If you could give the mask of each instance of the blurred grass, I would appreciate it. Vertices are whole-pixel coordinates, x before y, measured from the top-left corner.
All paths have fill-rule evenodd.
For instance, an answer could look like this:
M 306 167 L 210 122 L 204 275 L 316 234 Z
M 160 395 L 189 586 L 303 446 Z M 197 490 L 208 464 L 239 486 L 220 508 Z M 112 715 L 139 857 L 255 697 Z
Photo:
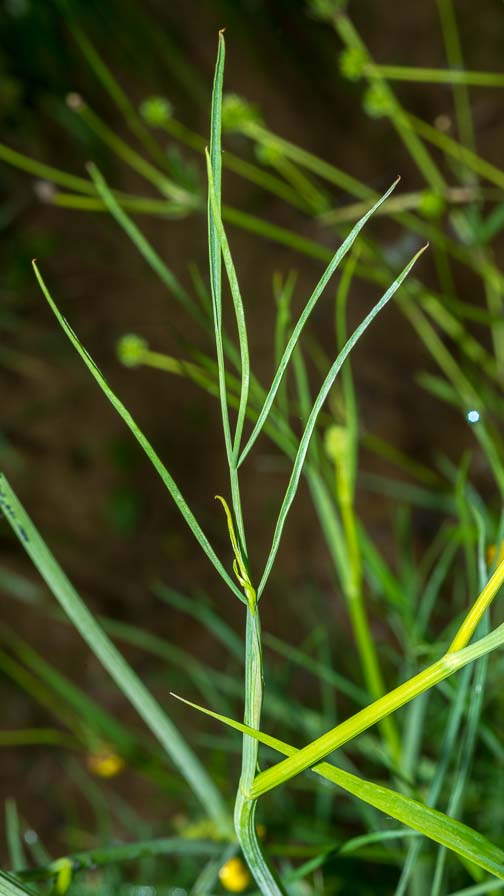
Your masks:
M 345 329 L 345 288 L 355 289 L 360 279 L 387 285 L 424 238 L 430 240 L 435 261 L 435 272 L 424 269 L 406 282 L 398 305 L 437 366 L 419 373 L 418 382 L 437 399 L 456 408 L 461 418 L 477 414 L 470 426 L 477 460 L 436 456 L 435 424 L 427 437 L 434 444 L 428 469 L 369 429 L 359 417 L 348 366 L 340 389 L 333 389 L 315 432 L 304 473 L 332 564 L 337 591 L 349 594 L 366 590 L 366 607 L 383 631 L 379 645 L 389 682 L 408 677 L 419 664 L 431 661 L 433 636 L 445 645 L 453 635 L 453 615 L 485 584 L 485 547 L 502 542 L 501 496 L 504 487 L 501 396 L 503 370 L 502 282 L 496 260 L 502 217 L 502 171 L 477 154 L 469 96 L 459 74 L 451 82 L 454 86 L 456 137 L 409 113 L 402 88 L 400 101 L 384 67 L 374 64 L 353 21 L 339 3 L 311 4 L 311 11 L 343 41 L 342 72 L 367 78 L 367 93 L 359 83 L 348 86 L 367 112 L 386 118 L 419 170 L 420 182 L 395 205 L 391 199 L 383 211 L 402 228 L 387 224 L 388 239 L 384 250 L 367 234 L 359 238 L 359 254 L 346 266 L 336 302 L 337 342 L 341 347 Z M 71 191 L 42 194 L 54 204 L 85 210 L 107 205 L 168 288 L 209 334 L 208 299 L 187 292 L 126 216 L 138 212 L 156 214 L 176 233 L 177 222 L 168 220 L 204 212 L 201 178 L 193 178 L 188 148 L 201 153 L 206 139 L 173 117 L 169 105 L 142 104 L 143 118 L 113 75 L 114 60 L 100 58 L 85 29 L 108 17 L 112 7 L 84 9 L 70 5 L 71 16 L 53 11 L 57 29 L 69 25 L 90 67 L 91 94 L 99 99 L 105 89 L 132 132 L 132 147 L 94 113 L 94 103 L 73 103 L 69 112 L 59 102 L 58 121 L 98 162 L 107 157 L 107 173 L 123 162 L 148 181 L 147 195 L 126 195 L 124 189 L 98 197 L 90 180 L 81 174 L 76 182 L 44 168 L 37 173 Z M 479 718 L 484 705 L 491 721 L 498 718 L 499 698 L 495 695 L 501 661 L 493 657 L 488 672 L 481 660 L 472 674 L 463 673 L 453 689 L 421 698 L 399 717 L 402 753 L 394 765 L 377 736 L 355 745 L 352 760 L 372 767 L 409 794 L 463 817 L 491 834 L 490 819 L 499 817 L 500 788 L 492 786 L 491 752 Z M 260 215 L 223 205 L 223 221 L 325 263 L 333 256 L 327 246 L 348 233 L 348 225 L 364 213 L 377 194 L 354 177 L 283 138 L 265 124 L 259 111 L 231 96 L 223 107 L 224 139 L 247 155 L 223 154 L 230 170 L 296 208 L 301 218 L 263 221 Z M 391 892 L 405 858 L 397 893 L 449 893 L 471 880 L 490 892 L 493 888 L 472 865 L 463 867 L 426 845 L 420 859 L 418 842 L 381 839 L 379 817 L 350 811 L 338 801 L 334 811 L 311 779 L 300 780 L 290 796 L 270 800 L 267 852 L 279 855 L 280 843 L 288 845 L 279 867 L 292 892 L 337 892 L 358 876 L 360 864 L 342 864 L 338 847 L 327 853 L 328 844 L 346 839 L 358 823 L 373 831 L 378 844 L 368 859 L 379 868 L 373 885 L 359 876 L 359 892 Z M 289 682 L 265 698 L 271 703 L 272 724 L 292 726 L 292 715 L 309 740 L 361 703 L 365 683 L 349 654 L 314 659 L 312 618 L 294 603 L 290 610 L 309 648 L 290 646 L 290 631 L 280 641 L 265 637 L 289 662 L 314 674 L 322 693 L 317 711 L 302 704 L 307 697 L 305 679 L 295 680 L 293 704 L 285 697 Z M 278 406 L 264 431 L 288 457 L 293 457 L 300 418 L 308 418 L 314 376 L 328 365 L 315 338 L 295 356 L 294 375 L 280 393 Z M 208 702 L 235 716 L 240 714 L 237 670 L 220 673 L 197 666 L 194 658 L 172 652 L 178 650 L 155 635 L 111 621 L 109 630 L 168 660 L 170 655 Z M 61 713 L 60 698 L 81 708 L 83 699 L 11 635 L 3 666 L 32 696 Z M 121 355 L 131 366 L 151 365 L 187 378 L 212 394 L 218 394 L 217 368 L 205 349 L 193 348 L 182 339 L 177 359 L 136 341 L 133 355 Z M 385 553 L 366 533 L 366 520 L 354 504 L 355 486 L 389 496 L 397 521 L 396 542 Z M 139 758 L 138 746 L 125 749 L 127 730 L 114 737 L 98 724 L 99 707 L 85 712 L 88 725 L 78 750 L 94 749 L 88 738 L 115 748 L 121 745 L 128 767 L 146 769 L 160 787 L 159 757 Z M 422 559 L 415 550 L 410 508 L 429 507 L 445 524 Z M 172 76 L 195 98 L 208 93 L 205 82 L 178 52 L 153 54 L 172 66 Z M 463 67 L 453 4 L 438 3 L 449 68 Z M 135 27 L 153 47 L 160 47 L 159 29 L 131 3 L 129 29 L 120 29 L 132 49 L 131 34 Z M 200 613 L 206 627 L 229 648 L 237 661 L 240 642 L 205 603 Z M 291 328 L 288 293 L 277 289 L 277 365 Z M 238 407 L 239 357 L 230 337 L 223 342 L 234 373 L 226 375 L 230 407 Z M 222 764 L 222 749 L 234 751 L 234 741 L 220 739 L 208 755 L 208 768 L 217 781 L 230 773 Z M 266 391 L 253 376 L 247 415 L 256 422 Z M 190 887 L 194 879 L 194 860 L 178 861 L 172 866 L 178 884 Z M 358 456 L 361 446 L 378 457 L 387 474 L 365 473 Z M 315 861 L 293 872 L 298 840 L 313 844 Z M 99 886 L 130 893 L 121 872 L 105 873 Z M 3 159 L 29 172 L 34 163 L 3 150 Z M 9 838 L 15 855 L 16 811 L 9 802 Z M 178 157 L 164 154 L 165 133 L 181 145 Z M 94 879 L 76 878 L 75 892 L 87 892 Z M 472 787 L 468 771 L 487 783 L 487 793 Z M 169 887 L 158 865 L 159 891 Z M 323 621 L 327 614 L 321 594 L 317 597 Z M 213 882 L 223 857 L 208 873 Z M 153 157 L 153 164 L 137 152 L 137 146 Z M 36 680 L 18 662 L 38 671 Z M 286 220 L 304 221 L 297 231 Z M 172 598 L 180 613 L 187 603 Z M 66 715 L 73 736 L 77 722 Z M 338 450 L 326 452 L 332 436 Z M 148 193 L 152 185 L 162 197 Z

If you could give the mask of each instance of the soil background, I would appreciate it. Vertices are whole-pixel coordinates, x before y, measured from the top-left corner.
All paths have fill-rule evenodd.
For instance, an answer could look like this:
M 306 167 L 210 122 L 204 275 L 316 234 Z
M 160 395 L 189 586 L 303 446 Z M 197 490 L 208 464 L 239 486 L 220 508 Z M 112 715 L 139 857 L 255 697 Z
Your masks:
M 201 626 L 162 604 L 152 591 L 152 582 L 162 581 L 186 594 L 207 591 L 222 615 L 241 632 L 242 606 L 232 601 L 189 533 L 151 467 L 65 340 L 34 282 L 29 260 L 36 255 L 57 301 L 93 357 L 162 456 L 221 557 L 231 564 L 227 532 L 215 493 L 228 493 L 218 403 L 185 381 L 149 369 L 127 370 L 116 360 L 116 340 L 128 331 L 140 334 L 156 350 L 180 355 L 180 338 L 209 348 L 109 217 L 55 208 L 38 201 L 32 178 L 3 164 L 0 169 L 2 243 L 0 247 L 0 463 L 70 578 L 96 611 L 148 628 L 221 667 L 221 650 Z M 424 187 L 421 178 L 385 120 L 370 120 L 361 109 L 361 87 L 342 79 L 337 65 L 341 46 L 335 33 L 298 2 L 255 0 L 170 3 L 107 1 L 71 6 L 134 103 L 156 93 L 170 97 L 178 119 L 205 136 L 218 28 L 226 27 L 227 53 L 225 88 L 257 104 L 272 130 L 337 165 L 381 192 L 400 172 L 405 192 Z M 131 140 L 120 116 L 89 71 L 56 4 L 10 1 L 1 8 L 1 65 L 6 77 L 0 96 L 3 142 L 51 164 L 81 175 L 86 160 L 93 157 L 116 188 L 149 193 L 144 185 L 77 124 L 63 101 L 68 91 L 78 91 L 117 133 Z M 363 426 L 430 467 L 442 452 L 457 461 L 465 447 L 475 450 L 471 434 L 461 415 L 437 404 L 414 380 L 418 369 L 432 370 L 431 361 L 396 306 L 380 316 L 355 352 L 353 365 Z M 347 643 L 348 623 L 308 498 L 302 486 L 289 522 L 263 612 L 264 628 L 296 644 L 303 633 L 299 617 L 286 626 L 282 603 L 287 592 L 304 600 L 309 586 L 317 589 L 339 650 Z M 230 236 L 248 314 L 254 371 L 266 385 L 273 372 L 273 272 L 298 270 L 297 309 L 320 274 L 320 265 L 279 246 L 230 228 Z M 377 61 L 434 67 L 446 65 L 435 3 L 350 2 L 350 12 Z M 2 594 L 0 636 L 7 648 L 13 630 L 121 718 L 140 725 L 72 629 L 28 608 L 26 602 Z M 57 750 L 30 748 L 2 751 L 0 801 L 14 792 L 22 813 L 56 851 L 67 835 L 69 788 L 61 783 L 64 761 Z M 243 478 L 244 503 L 256 569 L 265 557 L 288 467 L 265 440 L 260 441 Z M 190 289 L 190 261 L 207 277 L 206 226 L 201 216 L 178 221 L 143 218 L 140 225 L 181 281 Z M 502 67 L 503 4 L 486 0 L 479 6 L 460 0 L 456 4 L 467 68 L 493 70 Z M 334 247 L 335 235 L 253 186 L 225 174 L 225 202 Z M 501 93 L 475 90 L 471 94 L 481 156 L 500 165 L 504 148 Z M 51 716 L 5 675 L 0 679 L 1 729 L 52 726 Z M 358 507 L 377 545 L 393 559 L 394 504 L 361 488 Z M 440 115 L 454 115 L 451 90 L 406 84 L 397 90 L 409 109 L 431 123 Z M 6 525 L 0 522 L 0 567 L 42 587 Z M 165 702 L 177 672 L 163 671 L 144 655 L 126 651 L 137 668 Z M 309 330 L 329 355 L 334 355 L 333 304 L 321 300 Z M 359 281 L 351 288 L 350 323 L 358 322 L 377 297 L 376 289 Z M 417 509 L 412 519 L 418 552 L 433 538 L 440 521 L 436 514 Z M 392 245 L 401 239 L 400 229 L 382 222 L 370 226 L 374 237 Z M 126 775 L 119 786 L 140 808 L 149 791 Z M 169 706 L 185 731 L 195 724 L 189 712 Z M 244 140 L 228 137 L 227 148 L 247 156 L 251 152 Z M 461 299 L 477 300 L 469 277 L 458 284 Z M 380 473 L 381 465 L 364 453 L 363 468 Z M 423 260 L 423 270 L 435 283 L 431 260 Z M 202 162 L 189 152 L 203 179 Z M 486 471 L 481 468 L 481 488 L 487 488 Z M 376 637 L 381 638 L 380 619 L 374 619 Z M 334 191 L 334 203 L 349 201 Z

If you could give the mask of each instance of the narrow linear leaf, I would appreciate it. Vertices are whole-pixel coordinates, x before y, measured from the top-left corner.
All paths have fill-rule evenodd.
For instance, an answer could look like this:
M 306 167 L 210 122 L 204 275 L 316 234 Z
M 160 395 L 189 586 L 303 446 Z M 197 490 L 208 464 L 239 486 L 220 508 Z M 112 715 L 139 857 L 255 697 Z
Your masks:
M 455 653 L 449 653 L 388 693 L 374 701 L 365 708 L 313 741 L 292 757 L 277 764 L 256 777 L 252 790 L 252 796 L 257 797 L 285 782 L 302 771 L 310 767 L 336 749 L 346 743 L 435 685 L 439 683 L 474 660 L 499 647 L 504 643 L 504 622 L 492 632 L 469 646 Z
M 467 644 L 472 636 L 488 608 L 497 595 L 504 581 L 504 560 L 498 566 L 488 582 L 483 589 L 477 600 L 467 615 L 452 642 L 449 648 L 450 652 L 459 650 Z
M 233 462 L 233 448 L 230 427 L 226 383 L 224 342 L 222 318 L 221 250 L 211 195 L 209 190 L 208 201 L 208 240 L 210 279 L 215 339 L 218 369 L 219 392 L 223 430 L 227 458 L 230 468 Z M 222 169 L 221 124 L 222 97 L 225 55 L 225 41 L 221 30 L 218 40 L 218 51 L 212 93 L 210 130 L 210 159 L 217 210 L 220 217 L 221 209 L 221 175 Z
M 5 802 L 5 814 L 6 836 L 11 868 L 16 871 L 23 867 L 26 863 L 23 846 L 20 828 L 20 821 L 17 806 L 14 799 L 8 798 Z
M 342 789 L 410 828 L 455 852 L 463 858 L 472 862 L 504 881 L 504 851 L 470 827 L 403 794 L 365 780 L 334 766 L 327 762 L 322 762 L 313 767 L 313 771 L 321 777 L 332 782 Z M 174 694 L 176 698 L 224 724 L 250 736 L 288 757 L 293 757 L 298 752 L 295 747 L 278 739 L 190 702 Z
M 180 303 L 184 307 L 194 316 L 201 319 L 201 313 L 198 307 L 191 299 L 175 276 L 151 245 L 140 230 L 123 209 L 94 163 L 89 163 L 87 169 L 92 179 L 94 185 L 105 206 L 116 221 L 136 247 L 145 260 L 163 283 Z
M 0 870 L 0 896 L 37 896 L 36 892 L 32 889 L 27 887 L 25 884 L 21 884 L 15 877 Z
M 112 390 L 101 372 L 55 304 L 45 283 L 35 261 L 33 265 L 36 276 L 42 291 L 49 305 L 63 330 L 82 359 L 107 398 L 124 421 L 142 448 L 156 470 L 199 544 L 219 574 L 234 594 L 242 600 L 240 591 L 226 571 L 189 507 L 176 483 L 142 431 L 138 426 L 130 413 Z
M 272 568 L 280 543 L 281 537 L 287 516 L 296 494 L 311 438 L 321 409 L 341 367 L 353 348 L 375 317 L 385 306 L 397 291 L 417 260 L 428 246 L 424 246 L 416 254 L 350 337 L 334 362 L 325 380 L 315 401 L 300 442 L 292 473 L 280 511 L 277 522 L 270 551 L 262 578 L 257 591 L 258 598 L 261 596 Z
M 314 290 L 289 339 L 279 364 L 270 389 L 253 430 L 239 459 L 238 466 L 244 461 L 260 433 L 269 413 L 281 383 L 284 373 L 304 327 L 310 316 L 317 302 L 341 261 L 351 248 L 360 232 L 368 220 L 380 206 L 390 195 L 400 181 L 398 177 L 385 193 L 359 221 L 336 252 Z
M 221 136 L 221 122 L 222 100 L 225 54 L 225 44 L 223 32 L 219 31 L 218 51 L 214 79 L 212 97 L 210 143 L 210 160 L 213 173 L 214 186 L 218 209 L 220 214 L 221 202 L 221 183 L 222 161 Z M 220 248 L 214 220 L 214 215 L 210 198 L 209 199 L 208 208 L 209 246 L 211 281 L 212 292 L 215 302 L 221 293 L 221 275 Z
M 221 829 L 227 829 L 229 825 L 228 813 L 219 793 L 203 767 L 175 726 L 110 640 L 82 600 L 48 548 L 4 476 L 0 473 L 0 508 L 24 548 L 46 583 L 87 644 L 163 746 L 209 815 Z
M 233 447 L 233 456 L 235 463 L 237 462 L 247 407 L 250 382 L 250 366 L 248 341 L 243 303 L 235 268 L 226 234 L 220 214 L 220 206 L 216 192 L 213 172 L 209 155 L 206 151 L 210 203 L 213 214 L 213 225 L 216 230 L 231 292 L 235 314 L 239 340 L 241 364 L 241 383 L 240 400 Z
M 175 855 L 180 856 L 212 856 L 219 855 L 222 851 L 222 843 L 215 841 L 178 837 L 173 838 L 160 838 L 116 845 L 73 853 L 64 857 L 71 860 L 74 872 L 102 867 L 110 865 L 133 861 L 148 857 Z M 25 880 L 44 880 L 54 875 L 54 862 L 46 866 L 41 866 L 23 871 L 20 876 Z

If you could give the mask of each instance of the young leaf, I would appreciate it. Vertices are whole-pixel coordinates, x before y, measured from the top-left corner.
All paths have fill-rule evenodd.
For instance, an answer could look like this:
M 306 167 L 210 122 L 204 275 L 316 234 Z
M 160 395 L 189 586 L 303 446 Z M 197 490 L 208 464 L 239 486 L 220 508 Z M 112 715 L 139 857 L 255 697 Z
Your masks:
M 112 390 L 99 369 L 57 307 L 44 281 L 35 261 L 33 265 L 38 282 L 47 301 L 63 330 L 102 390 L 115 409 L 122 418 L 146 454 L 170 493 L 176 505 L 202 548 L 219 574 L 236 596 L 242 599 L 242 594 L 228 574 L 213 549 L 198 523 L 174 480 L 129 412 Z
M 220 212 L 220 204 L 215 189 L 215 182 L 209 154 L 206 152 L 210 204 L 213 214 L 212 225 L 217 234 L 225 266 L 233 302 L 239 339 L 241 364 L 241 384 L 240 401 L 233 445 L 233 453 L 234 463 L 237 463 L 247 406 L 250 382 L 250 367 L 248 342 L 244 310 L 239 285 L 225 230 L 222 223 Z
M 224 438 L 228 463 L 231 467 L 233 454 L 227 398 L 222 313 L 221 251 L 210 192 L 208 199 L 208 238 L 210 279 L 214 327 L 218 369 L 219 391 Z M 222 168 L 221 133 L 221 117 L 225 48 L 223 33 L 219 31 L 218 52 L 212 94 L 210 132 L 210 160 L 213 173 L 213 182 L 217 208 L 220 215 L 221 205 L 221 172 Z
M 395 188 L 400 179 L 398 178 L 385 193 L 359 221 L 336 252 L 313 292 L 298 321 L 291 334 L 275 375 L 272 384 L 253 430 L 239 459 L 238 466 L 244 461 L 256 440 L 266 420 L 279 388 L 285 371 L 302 331 L 316 304 L 339 264 L 352 246 L 363 227 L 379 206 L 385 201 Z
M 350 337 L 343 349 L 338 355 L 327 376 L 315 401 L 300 442 L 292 473 L 280 511 L 277 522 L 270 551 L 262 578 L 257 590 L 258 600 L 263 591 L 270 573 L 278 550 L 285 521 L 297 491 L 310 440 L 316 424 L 319 413 L 323 405 L 340 369 L 356 343 L 376 316 L 394 295 L 417 260 L 427 247 L 425 246 L 416 254 Z

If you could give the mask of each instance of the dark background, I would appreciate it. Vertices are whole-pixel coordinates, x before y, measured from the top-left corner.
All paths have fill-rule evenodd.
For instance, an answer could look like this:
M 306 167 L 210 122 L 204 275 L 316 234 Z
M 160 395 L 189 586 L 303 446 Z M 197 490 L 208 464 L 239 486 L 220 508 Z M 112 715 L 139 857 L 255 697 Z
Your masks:
M 209 348 L 108 216 L 62 210 L 39 203 L 31 177 L 1 164 L 0 225 L 0 463 L 66 571 L 95 610 L 151 628 L 220 666 L 219 650 L 199 626 L 159 603 L 150 586 L 159 579 L 190 595 L 200 589 L 210 593 L 221 613 L 240 631 L 243 617 L 202 555 L 148 463 L 61 333 L 34 281 L 30 261 L 36 255 L 56 299 L 79 336 L 160 453 L 220 555 L 230 562 L 227 532 L 214 494 L 228 492 L 218 404 L 192 385 L 153 370 L 127 370 L 116 361 L 115 342 L 125 332 L 139 333 L 157 350 L 181 355 L 175 330 Z M 270 129 L 342 168 L 377 190 L 384 190 L 399 172 L 405 192 L 423 187 L 423 181 L 385 120 L 371 121 L 361 109 L 361 88 L 342 79 L 338 71 L 339 39 L 300 2 L 254 0 L 168 3 L 107 0 L 69 5 L 135 104 L 153 93 L 171 98 L 177 118 L 201 134 L 208 134 L 209 104 L 218 28 L 226 27 L 227 54 L 225 88 L 258 104 Z M 0 98 L 3 142 L 50 164 L 82 175 L 85 161 L 93 157 L 114 187 L 149 192 L 88 133 L 65 106 L 65 94 L 77 89 L 114 130 L 129 140 L 125 125 L 82 58 L 58 3 L 6 0 L 1 5 Z M 429 466 L 440 451 L 457 460 L 473 439 L 458 411 L 439 407 L 415 382 L 415 372 L 433 365 L 397 308 L 389 307 L 354 353 L 354 368 L 363 426 Z M 282 599 L 314 584 L 324 599 L 337 644 L 344 644 L 348 625 L 309 501 L 301 487 L 263 608 L 264 627 L 296 643 L 298 621 L 285 628 Z M 274 308 L 271 285 L 273 271 L 298 270 L 297 309 L 319 276 L 319 265 L 290 251 L 229 228 L 229 233 L 248 314 L 254 370 L 266 385 L 272 377 Z M 382 2 L 350 2 L 350 12 L 377 61 L 435 67 L 446 65 L 435 3 Z M 4 594 L 1 619 L 112 710 L 135 723 L 132 713 L 71 630 L 27 609 Z M 63 793 L 48 786 L 61 772 L 61 759 L 46 749 L 2 751 L 1 798 L 15 791 L 21 809 L 34 826 L 52 823 L 56 840 L 61 833 Z M 258 569 L 267 550 L 287 467 L 266 441 L 260 442 L 244 474 L 244 504 Z M 502 66 L 502 3 L 487 1 L 456 3 L 467 68 L 493 70 Z M 188 262 L 208 273 L 205 219 L 198 216 L 178 222 L 141 218 L 141 226 L 180 279 L 189 287 Z M 225 201 L 332 246 L 335 238 L 314 221 L 302 217 L 258 189 L 226 173 L 224 183 Z M 472 91 L 473 109 L 480 154 L 499 165 L 502 157 L 502 106 L 498 91 Z M 49 715 L 6 678 L 0 681 L 3 728 L 50 724 Z M 441 113 L 454 114 L 450 89 L 405 85 L 396 88 L 409 110 L 431 122 Z M 360 490 L 359 509 L 379 547 L 392 556 L 393 503 Z M 37 580 L 5 524 L 0 522 L 1 567 Z M 310 329 L 329 354 L 335 353 L 332 303 L 321 301 Z M 352 288 L 350 321 L 357 322 L 378 296 L 376 288 L 356 282 Z M 431 540 L 439 521 L 434 514 L 418 510 L 413 521 L 418 549 Z M 399 228 L 383 222 L 372 225 L 375 238 L 392 243 L 400 238 Z M 249 158 L 251 149 L 242 139 L 230 137 L 228 147 Z M 149 661 L 131 652 L 136 668 L 149 675 Z M 474 299 L 472 282 L 459 283 L 462 298 Z M 184 710 L 172 710 L 184 728 L 194 722 Z M 159 694 L 166 700 L 171 680 L 159 680 Z M 378 468 L 364 453 L 365 469 Z M 203 183 L 202 160 L 193 155 Z M 346 200 L 334 190 L 335 205 Z

